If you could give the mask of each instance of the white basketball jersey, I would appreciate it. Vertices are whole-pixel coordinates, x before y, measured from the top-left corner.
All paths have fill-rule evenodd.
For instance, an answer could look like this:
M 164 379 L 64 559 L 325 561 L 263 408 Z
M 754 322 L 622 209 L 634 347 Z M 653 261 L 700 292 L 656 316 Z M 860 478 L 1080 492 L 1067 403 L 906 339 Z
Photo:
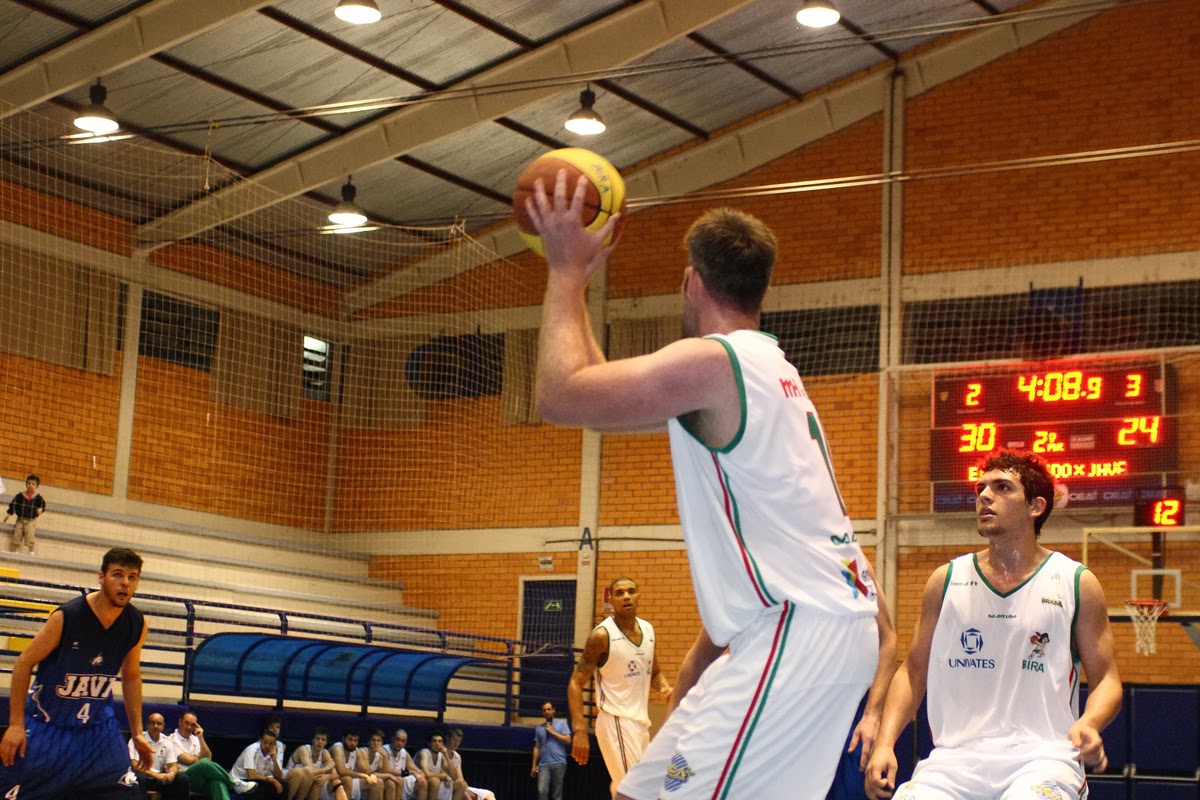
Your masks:
M 720 450 L 711 449 L 689 431 L 682 417 L 668 423 L 679 511 L 697 600 L 706 631 L 721 646 L 752 624 L 765 608 L 790 603 L 839 615 L 874 615 L 877 611 L 875 586 L 838 493 L 825 438 L 814 407 L 795 368 L 787 361 L 775 337 L 750 329 L 710 337 L 726 347 L 741 394 L 742 424 L 732 443 Z
M 384 749 L 388 755 L 389 759 L 390 769 L 396 772 L 399 772 L 407 768 L 408 756 L 406 748 L 402 748 L 398 751 L 393 751 L 390 744 L 385 744 Z
M 1073 635 L 1079 595 L 1079 576 L 1086 567 L 1055 551 L 1018 587 L 1001 596 L 983 577 L 974 554 L 963 555 L 951 562 L 943 592 L 941 611 L 932 640 L 928 672 L 928 709 L 935 747 L 954 747 L 983 740 L 1032 741 L 1062 741 L 1078 716 L 1079 663 L 1073 647 Z
M 648 700 L 654 657 L 655 636 L 653 626 L 640 618 L 635 619 L 642 632 L 641 643 L 636 645 L 623 633 L 613 617 L 608 617 L 597 627 L 603 627 L 608 633 L 609 644 L 606 659 L 597 671 L 595 696 L 599 709 L 612 715 L 649 724 Z

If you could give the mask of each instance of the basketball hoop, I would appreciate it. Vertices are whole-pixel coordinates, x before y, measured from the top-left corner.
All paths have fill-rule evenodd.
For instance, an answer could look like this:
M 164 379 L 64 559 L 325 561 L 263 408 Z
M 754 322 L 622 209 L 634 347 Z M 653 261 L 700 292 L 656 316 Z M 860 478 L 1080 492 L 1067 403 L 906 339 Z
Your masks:
M 1130 615 L 1135 631 L 1136 640 L 1135 645 L 1135 652 L 1144 655 L 1149 655 L 1156 652 L 1156 624 L 1158 619 L 1167 612 L 1168 603 L 1160 599 L 1135 599 L 1126 599 L 1125 606 Z

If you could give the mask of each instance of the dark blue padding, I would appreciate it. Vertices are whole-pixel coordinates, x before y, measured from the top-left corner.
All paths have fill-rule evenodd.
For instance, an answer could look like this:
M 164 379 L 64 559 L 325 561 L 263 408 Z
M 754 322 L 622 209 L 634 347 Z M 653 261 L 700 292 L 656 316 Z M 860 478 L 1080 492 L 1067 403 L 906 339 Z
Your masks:
M 1089 792 L 1087 800 L 1129 800 L 1130 784 L 1124 777 L 1100 778 L 1088 775 L 1087 779 Z
M 1136 686 L 1130 690 L 1131 742 L 1131 759 L 1138 775 L 1160 775 L 1193 777 L 1200 762 L 1200 686 L 1173 687 Z
M 258 633 L 219 633 L 205 639 L 195 651 L 188 692 L 228 696 L 266 698 L 282 701 L 324 702 L 442 712 L 446 707 L 446 689 L 455 672 L 466 664 L 500 666 L 498 662 L 388 647 Z
M 1170 780 L 1138 779 L 1132 780 L 1132 800 L 1200 800 L 1200 782 L 1193 780 Z

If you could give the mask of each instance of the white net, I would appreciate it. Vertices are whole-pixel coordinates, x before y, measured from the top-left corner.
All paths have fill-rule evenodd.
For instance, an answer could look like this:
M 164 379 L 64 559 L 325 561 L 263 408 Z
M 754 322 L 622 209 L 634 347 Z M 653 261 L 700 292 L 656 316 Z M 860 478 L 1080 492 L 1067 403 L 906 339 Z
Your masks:
M 4 474 L 38 472 L 48 485 L 319 532 L 397 531 L 574 523 L 579 480 L 571 465 L 525 455 L 553 453 L 562 431 L 535 424 L 530 406 L 541 270 L 502 260 L 455 225 L 415 228 L 373 222 L 351 233 L 329 230 L 330 203 L 306 195 L 286 200 L 204 156 L 137 139 L 80 144 L 65 112 L 11 114 L 0 123 L 0 272 L 8 295 L 0 339 L 0 364 L 15 380 L 5 406 Z M 21 423 L 33 411 L 37 425 Z
M 1165 601 L 1150 599 L 1127 599 L 1125 604 L 1135 631 L 1135 651 L 1142 655 L 1153 655 L 1156 651 L 1156 637 L 1157 621 L 1167 610 L 1168 605 Z

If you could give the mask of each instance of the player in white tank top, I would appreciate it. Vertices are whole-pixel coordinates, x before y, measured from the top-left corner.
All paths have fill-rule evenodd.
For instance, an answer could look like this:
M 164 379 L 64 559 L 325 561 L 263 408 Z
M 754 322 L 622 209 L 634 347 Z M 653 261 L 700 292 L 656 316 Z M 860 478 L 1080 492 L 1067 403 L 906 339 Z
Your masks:
M 927 691 L 935 749 L 895 793 L 896 800 L 1013 800 L 1087 797 L 1083 764 L 1103 769 L 1106 761 L 1100 732 L 1120 710 L 1122 692 L 1103 593 L 1094 575 L 1080 564 L 1040 546 L 1037 540 L 1053 501 L 1053 481 L 1044 463 L 1034 455 L 1000 451 L 983 463 L 975 492 L 979 533 L 988 541 L 988 550 L 960 557 L 935 571 L 925 586 L 920 617 L 908 656 L 891 684 L 874 754 L 868 765 L 866 783 L 871 798 L 890 797 L 895 780 L 894 742 Z M 1092 687 L 1083 716 L 1076 718 L 1081 663 Z
M 701 797 L 805 800 L 824 797 L 860 698 L 872 679 L 878 659 L 877 594 L 839 497 L 823 434 L 799 377 L 772 338 L 757 332 L 776 254 L 775 235 L 755 217 L 727 208 L 709 209 L 691 226 L 685 239 L 689 261 L 682 280 L 684 338 L 643 357 L 607 362 L 592 334 L 584 298 L 589 278 L 609 254 L 604 242 L 617 223 L 591 233 L 580 226 L 585 183 L 568 188 L 564 171 L 557 176 L 552 194 L 539 182 L 526 208 L 544 243 L 549 269 L 538 351 L 537 400 L 538 414 L 548 421 L 612 431 L 669 427 L 681 519 L 704 629 L 681 669 L 690 690 L 620 788 L 621 796 L 650 800 L 667 790 L 673 800 Z
M 636 582 L 628 578 L 617 578 L 609 585 L 614 612 L 591 632 L 568 688 L 568 699 L 573 728 L 572 754 L 582 765 L 587 762 L 590 748 L 583 704 L 583 691 L 590 680 L 595 676 L 594 699 L 598 710 L 595 725 L 597 740 L 614 788 L 619 784 L 628 770 L 640 760 L 649 742 L 650 719 L 648 709 L 649 694 L 652 687 L 668 700 L 672 689 L 659 667 L 655 652 L 654 626 L 636 615 L 640 595 Z

